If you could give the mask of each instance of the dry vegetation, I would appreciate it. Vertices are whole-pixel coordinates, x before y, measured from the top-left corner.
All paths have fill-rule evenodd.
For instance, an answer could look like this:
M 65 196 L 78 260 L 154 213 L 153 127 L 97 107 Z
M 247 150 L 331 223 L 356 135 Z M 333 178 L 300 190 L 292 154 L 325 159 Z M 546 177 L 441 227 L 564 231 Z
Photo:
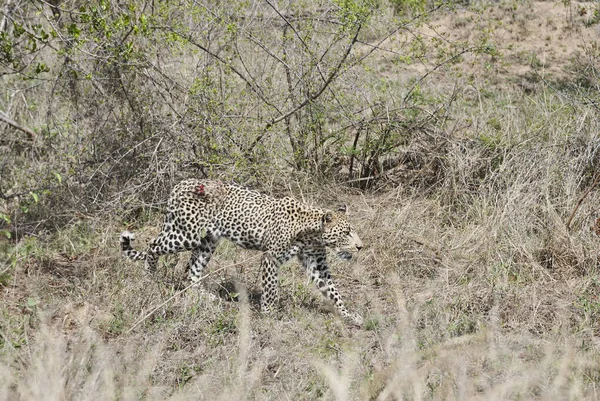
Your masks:
M 65 40 L 77 18 L 80 2 L 58 2 L 63 23 L 45 3 L 37 15 L 22 1 L 5 4 L 3 21 L 39 18 L 45 28 L 55 23 L 58 36 L 34 50 L 11 43 L 22 64 L 7 63 L 5 48 L 0 83 L 9 90 L 0 100 L 0 110 L 21 126 L 32 128 L 34 137 L 8 124 L 0 124 L 0 234 L 0 400 L 195 399 L 348 400 L 595 400 L 600 398 L 600 292 L 599 239 L 592 230 L 598 213 L 600 162 L 598 3 L 526 2 L 475 3 L 418 14 L 436 5 L 423 2 L 379 2 L 375 14 L 334 1 L 307 3 L 303 13 L 288 3 L 168 3 L 153 15 L 156 30 L 114 25 L 111 36 L 80 24 L 79 40 Z M 188 255 L 163 259 L 156 276 L 148 277 L 140 265 L 120 258 L 117 235 L 125 228 L 136 229 L 138 247 L 157 234 L 165 195 L 177 179 L 197 175 L 231 179 L 277 195 L 291 195 L 322 207 L 347 202 L 351 220 L 367 245 L 350 263 L 331 258 L 332 271 L 349 306 L 366 318 L 363 327 L 349 327 L 333 312 L 294 261 L 282 267 L 280 309 L 270 317 L 259 314 L 258 254 L 222 244 L 211 262 L 206 283 L 219 300 L 210 302 L 194 290 L 180 291 Z M 111 46 L 137 34 L 129 56 Z M 139 1 L 134 15 L 150 14 L 150 3 Z M 78 51 L 54 52 L 64 42 Z M 103 15 L 126 5 L 113 3 Z M 49 69 L 33 73 L 42 60 Z M 229 11 L 246 17 L 229 20 Z

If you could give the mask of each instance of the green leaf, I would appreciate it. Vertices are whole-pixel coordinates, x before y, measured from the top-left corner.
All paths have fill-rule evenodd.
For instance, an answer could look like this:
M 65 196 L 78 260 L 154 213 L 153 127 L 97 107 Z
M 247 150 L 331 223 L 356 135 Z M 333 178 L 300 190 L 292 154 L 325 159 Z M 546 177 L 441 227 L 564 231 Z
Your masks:
M 77 38 L 79 37 L 81 31 L 80 30 L 77 26 L 76 24 L 72 23 L 67 27 L 68 31 L 69 34 L 74 37 Z
M 39 198 L 38 194 L 34 192 L 30 192 L 30 194 L 32 197 L 35 203 L 38 203 L 39 199 Z
M 0 220 L 5 220 L 3 221 L 7 223 L 8 224 L 12 223 L 11 222 L 11 220 L 9 216 L 5 214 L 1 213 L 0 214 Z
M 37 63 L 36 67 L 35 68 L 35 73 L 38 74 L 44 72 L 49 72 L 50 70 L 48 66 L 44 63 Z
M 59 183 L 59 185 L 62 184 L 62 177 L 58 172 L 54 171 L 53 172 L 53 173 L 55 177 Z
M 11 279 L 11 275 L 5 272 L 4 273 L 0 273 L 0 286 L 7 286 Z

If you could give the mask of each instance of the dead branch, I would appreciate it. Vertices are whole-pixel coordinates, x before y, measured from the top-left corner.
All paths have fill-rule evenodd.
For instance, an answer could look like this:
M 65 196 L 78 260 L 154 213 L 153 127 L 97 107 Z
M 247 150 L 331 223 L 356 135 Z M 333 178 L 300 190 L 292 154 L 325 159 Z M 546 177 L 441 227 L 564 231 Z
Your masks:
M 316 100 L 342 72 L 342 66 L 347 59 L 352 49 L 356 43 L 357 39 L 362 27 L 362 24 L 358 24 L 356 31 L 352 39 L 346 48 L 344 53 L 323 84 L 317 91 L 309 96 L 301 103 L 284 114 L 282 114 L 278 117 L 273 119 L 267 123 L 263 131 L 253 142 L 245 152 L 247 156 L 261 141 L 271 127 L 276 124 L 286 119 L 302 109 L 310 103 Z
M 14 128 L 19 130 L 27 134 L 29 140 L 33 141 L 36 139 L 37 135 L 34 131 L 26 127 L 19 124 L 10 118 L 4 112 L 0 111 L 0 120 L 4 121 L 5 122 Z
M 4 194 L 0 188 L 0 199 L 5 200 L 9 200 L 14 198 L 18 198 L 23 196 L 31 194 L 32 192 L 35 193 L 49 190 L 53 190 L 57 187 L 41 187 L 33 189 L 24 191 L 18 193 L 8 194 Z
M 577 211 L 585 199 L 589 194 L 597 185 L 600 181 L 600 174 L 599 172 L 593 182 L 587 190 L 582 194 L 573 210 L 570 215 L 566 223 L 566 227 L 567 231 L 570 230 L 570 226 L 575 215 Z

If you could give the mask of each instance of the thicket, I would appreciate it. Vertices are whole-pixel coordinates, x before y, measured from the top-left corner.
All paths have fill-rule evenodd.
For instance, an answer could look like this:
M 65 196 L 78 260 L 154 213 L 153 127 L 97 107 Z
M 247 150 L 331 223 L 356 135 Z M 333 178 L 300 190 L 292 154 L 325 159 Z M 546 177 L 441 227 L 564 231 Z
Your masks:
M 108 2 L 8 0 L 0 5 L 0 286 L 2 290 L 0 328 L 0 398 L 43 398 L 44 394 L 107 394 L 106 398 L 188 396 L 235 398 L 236 392 L 281 399 L 334 397 L 314 361 L 324 361 L 336 399 L 596 399 L 600 375 L 597 350 L 600 321 L 598 238 L 589 230 L 598 216 L 600 172 L 600 48 L 593 40 L 572 53 L 567 46 L 580 29 L 597 23 L 597 3 L 558 3 L 561 22 L 534 13 L 532 2 L 437 2 L 415 0 L 331 1 L 114 1 Z M 367 245 L 349 265 L 329 259 L 348 304 L 366 317 L 364 328 L 350 328 L 320 308 L 322 301 L 295 266 L 281 270 L 282 307 L 276 316 L 251 315 L 260 276 L 254 256 L 224 244 L 212 262 L 215 286 L 226 303 L 206 303 L 192 290 L 172 296 L 185 270 L 187 256 L 163 260 L 158 276 L 147 277 L 140 266 L 121 260 L 117 242 L 123 224 L 133 223 L 141 246 L 156 234 L 158 214 L 143 228 L 148 211 L 159 209 L 176 180 L 194 175 L 232 180 L 270 192 L 295 193 L 323 205 L 336 196 L 348 199 L 352 221 Z M 572 58 L 557 62 L 531 51 L 511 48 L 499 40 L 499 32 L 549 47 L 565 45 Z M 550 35 L 534 38 L 543 24 Z M 247 286 L 251 305 L 242 299 Z M 44 332 L 46 317 L 53 328 Z
M 157 206 L 164 199 L 175 180 L 183 175 L 217 176 L 252 185 L 273 181 L 273 177 L 308 176 L 338 181 L 365 190 L 379 185 L 387 170 L 406 162 L 421 166 L 421 156 L 398 151 L 420 135 L 438 136 L 460 89 L 448 94 L 424 92 L 421 85 L 429 75 L 451 66 L 465 54 L 495 54 L 495 47 L 483 36 L 478 43 L 453 43 L 440 37 L 425 37 L 413 30 L 437 13 L 452 8 L 453 2 L 389 4 L 384 1 L 366 1 L 236 2 L 66 1 L 35 2 L 15 0 L 4 3 L 0 28 L 1 132 L 0 200 L 5 235 L 12 235 L 67 223 L 77 215 L 138 210 Z M 429 66 L 423 74 L 406 83 L 382 80 L 370 59 L 380 51 L 394 56 L 397 66 L 419 63 Z M 399 32 L 407 32 L 411 50 L 409 54 L 397 54 L 384 43 Z
M 474 90 L 479 98 L 495 94 L 458 66 L 466 60 L 492 75 L 503 63 L 501 44 L 493 42 L 499 23 L 485 18 L 486 3 L 472 6 L 473 17 L 482 19 L 482 28 L 471 42 L 453 40 L 428 24 L 429 35 L 422 28 L 434 17 L 451 11 L 459 2 L 355 0 L 280 2 L 236 1 L 200 2 L 102 1 L 98 2 L 66 1 L 35 2 L 12 0 L 3 4 L 0 25 L 0 80 L 3 90 L 0 99 L 0 216 L 4 235 L 13 236 L 62 225 L 84 215 L 115 212 L 125 216 L 160 206 L 176 179 L 191 175 L 218 177 L 260 187 L 270 183 L 284 185 L 302 179 L 335 181 L 365 191 L 400 185 L 426 193 L 457 181 L 450 151 L 460 146 L 484 152 L 464 191 L 483 185 L 514 145 L 503 139 L 500 124 L 492 118 L 488 125 L 498 127 L 497 134 L 473 132 L 466 139 L 457 134 L 456 118 Z M 582 106 L 598 112 L 598 47 L 591 46 L 569 65 L 573 80 L 546 82 L 541 74 L 528 78 L 576 109 Z M 428 84 L 431 77 L 445 73 L 449 85 L 442 89 Z M 594 155 L 585 170 L 593 177 L 598 162 Z M 392 61 L 385 68 L 378 62 L 383 59 Z

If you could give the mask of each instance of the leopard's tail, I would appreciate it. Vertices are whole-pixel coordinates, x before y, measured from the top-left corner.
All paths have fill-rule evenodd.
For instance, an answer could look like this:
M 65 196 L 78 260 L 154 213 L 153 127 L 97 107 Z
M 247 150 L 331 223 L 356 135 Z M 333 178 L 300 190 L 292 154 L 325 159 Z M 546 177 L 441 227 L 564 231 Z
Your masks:
M 120 238 L 121 249 L 123 256 L 127 257 L 133 260 L 146 260 L 147 256 L 146 252 L 138 251 L 132 247 L 131 242 L 135 240 L 135 234 L 129 231 L 125 231 L 121 233 Z

